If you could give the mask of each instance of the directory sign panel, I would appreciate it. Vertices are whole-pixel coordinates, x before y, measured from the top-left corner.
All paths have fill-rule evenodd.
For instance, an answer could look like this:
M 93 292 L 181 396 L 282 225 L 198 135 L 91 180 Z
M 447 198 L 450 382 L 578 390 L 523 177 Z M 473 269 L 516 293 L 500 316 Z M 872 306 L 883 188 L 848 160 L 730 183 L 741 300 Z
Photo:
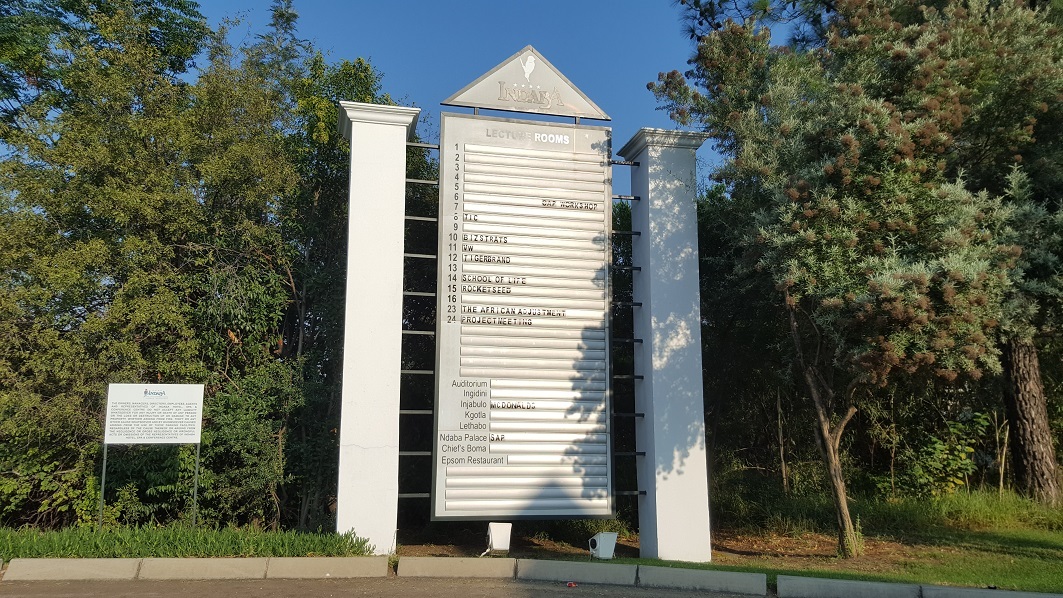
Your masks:
M 612 515 L 608 383 L 608 276 L 611 205 L 610 129 L 452 114 L 441 115 L 440 174 L 437 389 L 432 517 L 439 519 L 542 518 Z

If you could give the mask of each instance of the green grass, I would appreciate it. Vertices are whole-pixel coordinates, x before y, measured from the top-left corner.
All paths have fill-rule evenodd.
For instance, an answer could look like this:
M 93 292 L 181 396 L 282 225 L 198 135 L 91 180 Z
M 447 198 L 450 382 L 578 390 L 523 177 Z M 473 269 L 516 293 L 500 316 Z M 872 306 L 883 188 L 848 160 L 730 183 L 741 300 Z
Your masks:
M 769 586 L 775 589 L 778 574 L 852 580 L 974 587 L 983 588 L 994 586 L 1000 589 L 1039 592 L 1063 592 L 1063 534 L 1052 532 L 1044 534 L 1017 532 L 1010 534 L 994 534 L 994 539 L 984 543 L 976 541 L 978 548 L 951 546 L 911 546 L 910 560 L 893 568 L 871 572 L 845 568 L 845 561 L 831 558 L 830 569 L 814 561 L 793 565 L 721 565 L 647 559 L 616 559 L 611 562 L 654 566 L 762 573 L 766 574 Z
M 1009 493 L 981 492 L 960 492 L 936 498 L 907 498 L 888 501 L 853 500 L 851 507 L 854 516 L 859 516 L 865 539 L 891 542 L 900 553 L 889 559 L 866 557 L 849 560 L 826 557 L 797 556 L 790 558 L 763 556 L 729 557 L 727 565 L 672 562 L 646 559 L 619 559 L 615 561 L 652 565 L 766 573 L 773 587 L 779 574 L 845 579 L 975 587 L 1042 592 L 1063 592 L 1063 509 L 1047 507 Z M 751 534 L 763 533 L 766 543 L 773 534 L 795 537 L 811 532 L 833 534 L 833 507 L 828 499 L 819 497 L 780 497 L 765 501 L 763 497 L 757 502 L 749 501 L 738 529 Z
M 52 531 L 0 528 L 0 559 L 5 561 L 15 558 L 132 558 L 155 557 L 276 557 L 299 556 L 357 556 L 369 554 L 372 550 L 367 541 L 349 534 L 309 533 L 289 531 L 278 532 L 236 528 L 210 529 L 174 525 L 165 527 L 154 526 L 111 528 L 98 531 L 88 527 L 74 527 Z

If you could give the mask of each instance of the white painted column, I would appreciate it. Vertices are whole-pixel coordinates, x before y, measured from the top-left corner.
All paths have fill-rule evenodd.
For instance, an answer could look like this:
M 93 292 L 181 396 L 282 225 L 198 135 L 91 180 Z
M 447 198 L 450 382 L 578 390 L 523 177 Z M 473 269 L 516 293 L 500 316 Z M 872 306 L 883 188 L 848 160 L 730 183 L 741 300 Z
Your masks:
M 399 411 L 406 160 L 406 141 L 413 135 L 420 110 L 414 108 L 340 102 L 339 128 L 351 142 L 348 260 L 347 268 L 337 513 L 337 532 L 351 531 L 369 540 L 378 555 L 394 552 L 398 502 Z
M 696 210 L 695 150 L 708 138 L 706 134 L 643 128 L 618 152 L 624 159 L 641 164 L 632 168 L 631 193 L 641 199 L 632 203 L 632 228 L 642 233 L 633 239 L 633 262 L 642 271 L 633 273 L 634 301 L 643 305 L 633 309 L 635 337 L 644 340 L 635 350 L 635 373 L 645 377 L 635 381 L 635 407 L 646 416 L 636 420 L 636 446 L 646 456 L 638 458 L 638 488 L 647 492 L 639 501 L 640 548 L 642 557 L 702 562 L 711 560 L 700 324 L 698 236 Z

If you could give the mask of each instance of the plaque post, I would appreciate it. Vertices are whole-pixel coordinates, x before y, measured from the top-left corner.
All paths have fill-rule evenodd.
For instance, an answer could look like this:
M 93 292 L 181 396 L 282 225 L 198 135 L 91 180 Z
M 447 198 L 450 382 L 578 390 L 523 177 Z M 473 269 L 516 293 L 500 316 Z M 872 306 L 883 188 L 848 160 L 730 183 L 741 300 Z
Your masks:
M 378 555 L 394 552 L 398 504 L 399 403 L 403 290 L 403 243 L 405 207 L 406 141 L 413 135 L 420 110 L 415 108 L 340 102 L 339 127 L 351 144 L 348 261 L 347 269 L 337 512 L 337 532 L 352 532 L 369 540 Z
M 632 208 L 632 228 L 643 233 L 633 241 L 633 263 L 642 269 L 633 273 L 634 299 L 644 307 L 634 309 L 634 335 L 644 341 L 636 347 L 635 372 L 644 378 L 635 382 L 636 410 L 646 415 L 636 422 L 636 445 L 646 455 L 639 458 L 637 475 L 640 490 L 646 491 L 639 503 L 641 557 L 702 562 L 711 560 L 702 370 L 697 217 L 696 211 L 695 150 L 708 138 L 706 134 L 643 128 L 617 152 L 626 160 L 640 163 L 632 169 L 632 194 L 641 198 Z

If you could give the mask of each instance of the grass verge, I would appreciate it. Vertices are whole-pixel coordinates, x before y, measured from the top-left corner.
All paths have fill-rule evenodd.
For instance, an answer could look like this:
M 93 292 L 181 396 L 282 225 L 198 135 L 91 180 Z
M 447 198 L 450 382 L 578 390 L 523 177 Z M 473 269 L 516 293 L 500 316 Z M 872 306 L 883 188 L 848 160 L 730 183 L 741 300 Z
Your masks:
M 749 500 L 738 526 L 716 537 L 713 568 L 766 573 L 772 585 L 779 574 L 847 579 L 1063 593 L 1063 509 L 1048 507 L 1010 493 L 970 491 L 930 498 L 904 498 L 889 500 L 852 499 L 851 510 L 863 528 L 865 555 L 852 559 L 840 559 L 835 556 L 836 539 L 833 535 L 833 506 L 826 497 L 812 496 Z M 699 566 L 691 564 L 644 561 L 659 566 Z
M 154 526 L 111 528 L 101 530 L 85 527 L 74 527 L 52 531 L 0 528 L 0 559 L 7 561 L 13 558 L 135 558 L 158 557 L 281 557 L 304 556 L 359 556 L 372 553 L 372 548 L 366 540 L 349 534 L 309 533 L 290 531 L 269 531 L 233 528 L 215 529 L 195 528 L 175 525 L 163 527 Z

